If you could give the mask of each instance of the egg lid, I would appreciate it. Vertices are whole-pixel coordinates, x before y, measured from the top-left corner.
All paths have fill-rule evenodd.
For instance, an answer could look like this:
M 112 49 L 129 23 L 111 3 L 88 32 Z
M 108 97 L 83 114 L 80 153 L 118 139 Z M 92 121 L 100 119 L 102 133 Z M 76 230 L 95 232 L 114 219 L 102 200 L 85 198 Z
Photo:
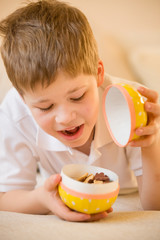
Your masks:
M 134 130 L 136 129 L 136 109 L 135 111 L 136 101 L 140 104 L 140 106 L 144 104 L 144 101 L 142 97 L 135 88 L 127 84 L 112 84 L 107 87 L 104 92 L 103 99 L 103 112 L 107 127 L 111 136 L 113 140 L 118 146 L 122 147 L 126 146 L 131 139 L 135 136 Z

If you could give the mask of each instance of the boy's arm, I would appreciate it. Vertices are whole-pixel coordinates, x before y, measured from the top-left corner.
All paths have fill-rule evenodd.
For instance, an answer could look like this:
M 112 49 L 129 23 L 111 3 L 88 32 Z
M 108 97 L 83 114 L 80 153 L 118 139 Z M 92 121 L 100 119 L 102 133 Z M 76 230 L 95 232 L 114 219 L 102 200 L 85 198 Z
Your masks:
M 45 202 L 43 199 L 43 194 L 44 190 L 42 186 L 38 188 L 31 191 L 19 189 L 20 190 L 12 190 L 4 193 L 0 193 L 0 211 L 6 211 L 23 213 L 34 214 L 47 214 L 49 213 L 49 209 L 47 207 L 47 203 L 45 207 Z
M 154 144 L 152 147 L 144 148 L 142 148 L 143 171 L 143 175 L 137 179 L 138 181 L 140 196 L 142 205 L 144 209 L 149 210 L 160 210 L 160 144 L 156 148 Z
M 10 211 L 22 213 L 35 214 L 47 214 L 51 212 L 56 215 L 62 219 L 69 221 L 93 221 L 101 219 L 106 217 L 107 216 L 107 212 L 104 212 L 92 215 L 80 213 L 71 210 L 62 202 L 60 198 L 57 190 L 57 186 L 61 179 L 60 174 L 52 175 L 52 176 L 46 180 L 44 186 L 42 186 L 36 189 L 31 191 L 21 190 L 14 190 L 4 193 L 0 193 L 0 211 Z M 108 213 L 112 211 L 112 209 L 109 209 Z
M 36 199 L 34 196 L 36 195 L 35 191 L 17 190 L 13 190 L 5 193 L 0 193 L 0 211 L 6 211 L 23 213 L 40 214 L 47 214 L 49 211 L 42 206 L 41 205 L 37 200 L 38 200 L 36 196 Z
M 138 89 L 141 94 L 147 98 L 147 102 L 145 104 L 145 109 L 148 114 L 148 126 L 139 128 L 135 131 L 137 135 L 141 136 L 140 140 L 134 141 L 128 145 L 136 147 L 141 147 L 142 152 L 143 174 L 141 177 L 137 177 L 138 182 L 141 201 L 143 208 L 149 210 L 160 210 L 160 106 L 158 103 L 158 95 L 156 92 L 143 87 L 141 87 Z

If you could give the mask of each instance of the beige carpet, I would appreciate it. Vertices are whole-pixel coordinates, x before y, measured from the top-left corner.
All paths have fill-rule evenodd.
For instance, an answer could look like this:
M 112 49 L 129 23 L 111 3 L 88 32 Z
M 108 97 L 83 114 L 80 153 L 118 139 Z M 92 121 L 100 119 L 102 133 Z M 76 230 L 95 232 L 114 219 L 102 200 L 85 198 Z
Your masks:
M 116 202 L 113 207 L 115 212 L 109 214 L 107 218 L 102 220 L 90 223 L 80 223 L 70 222 L 64 221 L 53 215 L 44 216 L 40 215 L 32 215 L 22 214 L 7 212 L 0 212 L 0 239 L 3 240 L 72 240 L 102 240 L 100 239 L 109 240 L 140 240 L 160 240 L 160 211 L 142 211 L 137 192 L 132 194 L 119 196 Z

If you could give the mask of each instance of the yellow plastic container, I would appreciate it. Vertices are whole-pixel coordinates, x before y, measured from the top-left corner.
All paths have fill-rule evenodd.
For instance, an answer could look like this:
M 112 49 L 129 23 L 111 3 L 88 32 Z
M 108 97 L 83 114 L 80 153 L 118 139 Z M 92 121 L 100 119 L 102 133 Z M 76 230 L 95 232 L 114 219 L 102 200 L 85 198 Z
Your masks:
M 62 180 L 58 188 L 59 194 L 63 202 L 70 208 L 79 212 L 85 213 L 92 214 L 105 211 L 109 209 L 113 204 L 115 202 L 119 192 L 119 185 L 118 176 L 112 171 L 94 166 L 90 166 L 78 164 L 70 164 L 63 167 L 61 172 Z M 98 184 L 92 184 L 80 182 L 75 180 L 81 176 L 86 173 L 86 172 L 90 174 L 94 174 L 102 172 L 107 175 L 112 181 L 108 183 Z

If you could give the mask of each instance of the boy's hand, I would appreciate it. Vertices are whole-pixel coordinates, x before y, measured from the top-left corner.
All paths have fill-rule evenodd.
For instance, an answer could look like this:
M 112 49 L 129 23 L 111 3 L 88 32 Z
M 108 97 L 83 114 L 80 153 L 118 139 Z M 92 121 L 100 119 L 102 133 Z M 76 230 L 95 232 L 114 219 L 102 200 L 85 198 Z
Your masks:
M 145 109 L 148 115 L 148 122 L 147 126 L 138 128 L 135 131 L 138 136 L 141 136 L 141 138 L 137 140 L 135 140 L 129 143 L 130 146 L 139 147 L 147 147 L 152 145 L 152 144 L 160 139 L 160 104 L 158 104 L 158 94 L 157 92 L 143 87 L 139 87 L 138 90 L 140 93 L 142 95 L 147 98 L 147 101 L 145 103 Z
M 59 174 L 55 174 L 57 175 L 53 175 L 45 181 L 44 188 L 44 193 L 43 198 L 45 202 L 44 204 L 47 209 L 62 219 L 69 221 L 78 221 L 76 222 L 85 221 L 93 221 L 98 220 L 104 218 L 108 215 L 109 212 L 112 212 L 112 208 L 110 209 L 106 212 L 104 212 L 96 214 L 89 215 L 89 214 L 80 213 L 73 211 L 66 206 L 62 201 L 59 196 L 57 187 L 59 183 L 61 180 L 61 178 Z

